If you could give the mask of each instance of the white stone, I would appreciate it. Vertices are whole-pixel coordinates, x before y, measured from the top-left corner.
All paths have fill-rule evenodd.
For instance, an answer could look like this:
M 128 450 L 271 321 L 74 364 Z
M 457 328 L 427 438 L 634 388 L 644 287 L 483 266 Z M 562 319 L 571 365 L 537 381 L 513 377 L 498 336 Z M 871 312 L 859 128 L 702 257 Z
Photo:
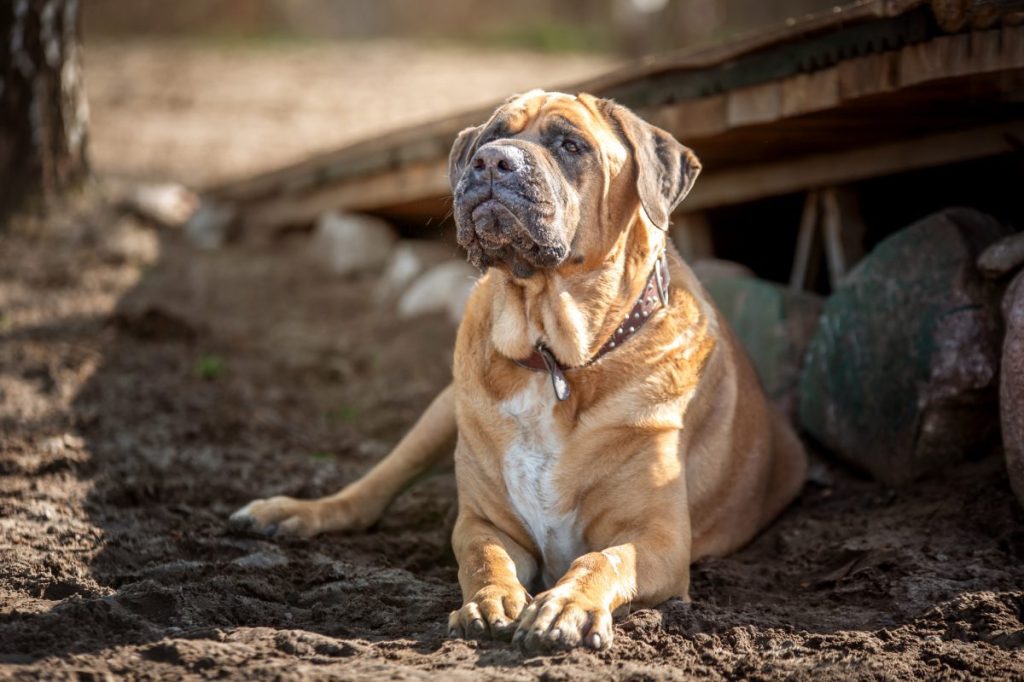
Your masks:
M 383 268 L 391 253 L 397 238 L 393 228 L 385 221 L 369 216 L 328 212 L 320 216 L 316 224 L 311 244 L 312 254 L 322 265 L 335 274 L 345 275 Z
M 458 254 L 456 247 L 433 241 L 408 239 L 400 241 L 393 251 L 385 267 L 381 284 L 377 291 L 378 302 L 390 301 L 397 298 L 418 276 L 431 267 L 451 259 Z
M 446 312 L 453 323 L 458 323 L 461 319 L 469 295 L 479 276 L 479 272 L 464 262 L 452 260 L 433 267 L 426 271 L 413 282 L 401 297 L 398 304 L 398 315 L 407 318 L 437 312 Z
M 135 188 L 125 197 L 124 202 L 130 209 L 144 218 L 168 227 L 180 227 L 186 224 L 199 208 L 200 202 L 198 196 L 186 187 L 176 183 L 144 184 Z
M 275 551 L 259 551 L 234 559 L 231 563 L 244 569 L 260 569 L 258 570 L 270 569 L 287 565 L 289 561 L 287 557 Z

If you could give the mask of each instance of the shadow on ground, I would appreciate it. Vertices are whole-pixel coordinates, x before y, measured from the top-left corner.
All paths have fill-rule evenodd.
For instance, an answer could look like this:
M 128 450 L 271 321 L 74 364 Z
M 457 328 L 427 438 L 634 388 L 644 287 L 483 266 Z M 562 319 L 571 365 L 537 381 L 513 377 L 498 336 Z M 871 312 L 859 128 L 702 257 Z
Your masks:
M 24 226 L 0 235 L 0 653 L 0 669 L 29 677 L 77 671 L 175 677 L 185 674 L 287 679 L 312 676 L 409 677 L 570 677 L 871 678 L 1011 676 L 1024 673 L 1024 525 L 997 456 L 989 456 L 906 491 L 886 490 L 822 459 L 800 501 L 749 547 L 733 557 L 704 562 L 694 570 L 693 605 L 676 601 L 632 614 L 619 625 L 613 649 L 526 658 L 504 645 L 445 641 L 444 619 L 460 600 L 447 536 L 455 489 L 449 476 L 431 479 L 400 500 L 382 523 L 368 533 L 283 543 L 228 532 L 226 514 L 256 495 L 321 495 L 335 490 L 383 455 L 448 379 L 454 332 L 441 317 L 402 322 L 376 300 L 373 276 L 340 280 L 311 268 L 301 235 L 264 248 L 240 246 L 217 252 L 196 252 L 175 232 L 158 232 L 94 205 L 32 231 Z

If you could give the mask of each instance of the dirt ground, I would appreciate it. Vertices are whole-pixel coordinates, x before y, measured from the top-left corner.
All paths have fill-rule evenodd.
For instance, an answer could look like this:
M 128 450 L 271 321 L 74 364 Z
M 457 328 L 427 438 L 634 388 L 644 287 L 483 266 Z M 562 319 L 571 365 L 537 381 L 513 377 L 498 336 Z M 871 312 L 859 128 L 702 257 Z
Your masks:
M 455 492 L 450 475 L 430 479 L 399 500 L 380 525 L 365 533 L 283 543 L 228 531 L 226 516 L 255 495 L 323 495 L 350 481 L 394 444 L 449 376 L 453 329 L 441 316 L 401 322 L 373 301 L 374 276 L 340 280 L 309 267 L 306 236 L 292 235 L 272 247 L 239 246 L 216 252 L 196 252 L 177 233 L 145 226 L 92 200 L 44 224 L 16 222 L 0 240 L 0 678 L 34 678 L 455 679 L 1024 679 L 1024 516 L 1008 488 L 1000 458 L 993 454 L 905 491 L 891 491 L 820 457 L 801 498 L 747 549 L 727 558 L 702 562 L 693 570 L 692 605 L 675 601 L 631 614 L 618 624 L 612 649 L 527 657 L 504 644 L 446 640 L 446 615 L 460 603 L 448 537 Z

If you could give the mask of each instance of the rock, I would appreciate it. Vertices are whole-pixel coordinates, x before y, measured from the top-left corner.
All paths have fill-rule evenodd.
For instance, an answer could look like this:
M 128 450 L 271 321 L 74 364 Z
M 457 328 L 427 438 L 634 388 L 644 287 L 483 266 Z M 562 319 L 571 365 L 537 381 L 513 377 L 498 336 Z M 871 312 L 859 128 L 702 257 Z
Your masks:
M 977 264 L 982 273 L 988 277 L 997 278 L 1008 274 L 1024 264 L 1024 232 L 1019 232 L 999 240 L 987 247 L 978 258 Z
M 714 276 L 704 283 L 722 313 L 750 356 L 768 396 L 788 417 L 796 418 L 797 392 L 803 356 L 816 326 L 823 303 L 822 297 L 810 293 L 795 291 L 783 286 L 751 277 L 726 277 L 727 270 L 715 266 Z
M 289 562 L 288 558 L 283 555 L 276 552 L 268 551 L 259 551 L 238 558 L 232 561 L 232 565 L 247 569 L 268 569 L 287 565 Z
M 1004 296 L 1002 305 L 1006 331 L 1003 342 L 1000 385 L 1000 413 L 1003 444 L 1010 484 L 1019 501 L 1024 507 L 1024 272 L 1019 272 L 1012 281 Z
M 390 301 L 398 297 L 416 277 L 429 268 L 452 258 L 456 253 L 456 248 L 434 241 L 409 239 L 400 241 L 394 249 L 385 267 L 381 285 L 378 290 L 378 302 Z
M 370 216 L 327 212 L 322 215 L 316 225 L 311 245 L 313 256 L 333 274 L 344 275 L 381 269 L 388 260 L 397 239 L 396 233 L 387 222 Z
M 218 248 L 226 242 L 238 216 L 237 210 L 232 204 L 219 202 L 205 197 L 200 202 L 198 209 L 193 213 L 185 225 L 185 232 L 191 242 L 199 248 L 208 250 Z
M 712 282 L 723 279 L 733 279 L 741 277 L 750 278 L 756 277 L 754 272 L 744 265 L 738 262 L 720 259 L 705 258 L 696 260 L 689 265 L 702 284 L 707 288 Z
M 123 198 L 124 207 L 145 219 L 167 227 L 181 227 L 192 217 L 199 207 L 200 201 L 196 194 L 182 185 L 175 183 L 161 183 L 137 186 Z
M 480 273 L 465 262 L 452 260 L 433 267 L 417 278 L 399 300 L 398 307 L 399 316 L 407 318 L 430 313 L 445 311 L 452 322 L 457 324 L 460 320 L 470 293 Z
M 995 284 L 983 278 L 975 265 L 978 253 L 1006 232 L 996 220 L 975 210 L 956 208 L 934 214 L 883 240 L 844 280 L 828 300 L 807 353 L 800 383 L 800 422 L 807 431 L 833 451 L 891 485 L 904 484 L 925 473 L 972 454 L 985 453 L 988 440 L 996 435 L 995 400 L 1000 347 L 1000 325 Z

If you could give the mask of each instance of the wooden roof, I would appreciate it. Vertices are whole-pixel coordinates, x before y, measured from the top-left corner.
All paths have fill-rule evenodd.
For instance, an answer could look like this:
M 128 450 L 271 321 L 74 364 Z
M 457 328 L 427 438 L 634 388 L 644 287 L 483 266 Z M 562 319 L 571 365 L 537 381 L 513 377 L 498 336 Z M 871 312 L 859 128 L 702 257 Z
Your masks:
M 1024 5 L 1024 0 L 984 0 L 985 12 L 971 15 L 978 0 L 932 3 L 921 0 L 861 0 L 825 13 L 811 16 L 717 46 L 648 58 L 599 78 L 559 89 L 612 97 L 678 137 L 698 152 L 706 171 L 680 210 L 693 211 L 831 184 L 1015 151 L 1024 139 Z M 208 189 L 205 200 L 236 205 L 246 231 L 309 222 L 329 208 L 427 218 L 444 216 L 448 206 L 447 153 L 457 132 L 488 117 L 494 106 L 467 112 L 358 143 L 286 168 Z M 946 17 L 931 6 L 945 7 Z M 949 16 L 951 6 L 964 9 Z

